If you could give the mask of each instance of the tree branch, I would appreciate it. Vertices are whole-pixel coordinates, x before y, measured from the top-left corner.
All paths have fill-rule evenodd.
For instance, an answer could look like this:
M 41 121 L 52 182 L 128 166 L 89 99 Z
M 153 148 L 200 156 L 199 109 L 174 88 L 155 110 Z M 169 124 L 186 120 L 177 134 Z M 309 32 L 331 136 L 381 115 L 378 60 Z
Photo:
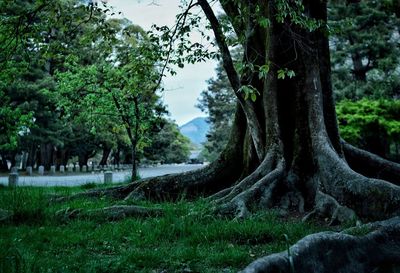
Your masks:
M 171 54 L 173 50 L 174 38 L 177 34 L 180 27 L 185 25 L 186 21 L 188 15 L 190 10 L 194 7 L 198 5 L 198 3 L 193 3 L 194 0 L 191 0 L 187 8 L 183 13 L 178 16 L 176 24 L 172 32 L 168 46 L 167 56 L 160 73 L 160 76 L 156 84 L 153 89 L 153 94 L 158 89 L 161 84 L 162 80 L 164 76 L 164 73 L 167 68 L 169 61 L 171 57 Z
M 365 175 L 387 180 L 397 185 L 400 185 L 400 164 L 387 160 L 369 152 L 364 150 L 359 149 L 346 142 L 343 140 L 341 141 L 346 159 L 352 169 Z
M 220 3 L 225 12 L 229 18 L 236 18 L 237 20 L 231 22 L 235 32 L 238 37 L 239 37 L 243 29 L 245 29 L 245 24 L 242 19 L 241 14 L 238 7 L 236 1 L 225 0 L 224 1 L 220 1 Z
M 234 67 L 232 59 L 226 40 L 219 22 L 212 9 L 206 0 L 198 0 L 198 2 L 210 23 L 215 36 L 216 41 L 219 48 L 222 56 L 224 69 L 225 69 L 229 79 L 230 83 L 234 90 L 237 95 L 241 87 L 240 78 Z
M 230 51 L 226 42 L 226 39 L 219 22 L 207 0 L 197 0 L 210 23 L 212 29 L 214 33 L 217 44 L 222 55 L 223 65 L 226 72 L 231 85 L 238 99 L 240 104 L 246 115 L 248 124 L 251 134 L 253 142 L 254 143 L 259 160 L 263 159 L 265 151 L 262 136 L 262 132 L 260 124 L 255 111 L 254 106 L 250 101 L 244 99 L 243 94 L 240 92 L 241 86 L 240 78 L 234 66 Z

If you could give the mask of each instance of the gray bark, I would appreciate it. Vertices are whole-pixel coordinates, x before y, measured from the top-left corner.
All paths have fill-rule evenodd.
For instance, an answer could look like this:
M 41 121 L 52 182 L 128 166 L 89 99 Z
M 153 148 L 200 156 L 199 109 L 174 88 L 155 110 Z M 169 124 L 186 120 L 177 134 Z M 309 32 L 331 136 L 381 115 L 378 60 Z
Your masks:
M 350 235 L 345 233 L 325 232 L 309 235 L 302 239 L 286 251 L 279 253 L 270 255 L 256 260 L 239 273 L 292 273 L 296 272 L 319 273 L 363 273 L 378 272 L 395 273 L 400 271 L 400 218 L 398 217 L 386 221 L 363 226 L 356 229 L 361 231 L 368 229 L 374 230 L 363 236 L 358 236 Z

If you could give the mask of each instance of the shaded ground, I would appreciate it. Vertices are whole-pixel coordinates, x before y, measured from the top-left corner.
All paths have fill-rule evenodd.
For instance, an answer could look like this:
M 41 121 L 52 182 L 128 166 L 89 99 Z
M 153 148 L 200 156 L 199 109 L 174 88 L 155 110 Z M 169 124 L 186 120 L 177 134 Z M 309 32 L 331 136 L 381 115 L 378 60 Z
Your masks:
M 130 205 L 129 201 L 117 201 L 105 198 L 91 199 L 78 199 L 63 203 L 49 204 L 44 196 L 51 193 L 62 194 L 69 194 L 82 190 L 74 187 L 40 188 L 29 188 L 22 187 L 15 190 L 0 187 L 0 208 L 14 210 L 14 217 L 11 221 L 0 224 L 0 272 L 15 272 L 9 269 L 18 267 L 22 272 L 105 273 L 162 273 L 186 272 L 221 273 L 237 272 L 257 257 L 284 250 L 287 244 L 284 234 L 288 236 L 291 244 L 307 234 L 323 230 L 323 227 L 302 223 L 294 219 L 280 219 L 276 214 L 269 212 L 258 213 L 246 220 L 238 221 L 212 216 L 208 202 L 201 200 L 194 202 L 180 201 L 176 203 L 158 203 L 142 202 L 133 204 L 162 209 L 166 212 L 162 216 L 143 218 L 127 218 L 120 221 L 105 221 L 101 219 L 77 219 L 63 222 L 55 217 L 57 211 L 67 208 L 80 208 L 91 209 L 114 205 Z

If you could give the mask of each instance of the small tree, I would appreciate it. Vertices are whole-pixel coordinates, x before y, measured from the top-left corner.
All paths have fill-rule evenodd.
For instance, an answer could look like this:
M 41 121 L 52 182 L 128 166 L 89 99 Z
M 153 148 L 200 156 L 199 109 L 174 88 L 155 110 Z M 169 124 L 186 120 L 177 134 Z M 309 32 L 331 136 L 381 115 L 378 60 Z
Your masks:
M 114 123 L 112 131 L 121 126 L 125 131 L 125 135 L 131 146 L 132 179 L 135 179 L 137 172 L 136 162 L 138 149 L 143 149 L 148 138 L 146 134 L 156 117 L 164 113 L 164 108 L 159 101 L 159 97 L 156 93 L 159 76 L 156 67 L 156 52 L 147 39 L 144 32 L 139 27 L 132 25 L 129 21 L 113 19 L 107 22 L 104 27 L 108 28 L 107 35 L 97 37 L 97 44 L 93 49 L 101 57 L 91 65 L 82 65 L 82 55 L 70 56 L 70 63 L 66 71 L 58 73 L 59 85 L 61 92 L 60 103 L 64 106 L 74 107 L 78 106 L 83 116 L 93 124 L 100 120 Z
M 144 157 L 151 162 L 157 162 L 165 164 L 174 163 L 183 163 L 188 161 L 190 153 L 190 140 L 181 134 L 177 125 L 173 121 L 167 120 L 163 120 L 153 127 L 162 127 L 160 128 L 153 128 L 151 135 L 151 142 L 149 146 L 145 147 L 144 151 Z

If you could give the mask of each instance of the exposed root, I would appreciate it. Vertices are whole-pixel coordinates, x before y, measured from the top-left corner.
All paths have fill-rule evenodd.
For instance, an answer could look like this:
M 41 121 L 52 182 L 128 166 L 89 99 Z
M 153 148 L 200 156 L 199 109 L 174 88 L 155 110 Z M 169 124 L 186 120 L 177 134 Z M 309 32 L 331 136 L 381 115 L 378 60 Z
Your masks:
M 158 216 L 162 214 L 163 210 L 159 209 L 149 208 L 138 206 L 130 206 L 121 205 L 117 206 L 106 207 L 99 209 L 94 209 L 85 211 L 82 209 L 77 209 L 71 210 L 70 208 L 61 210 L 56 213 L 56 217 L 60 218 L 61 220 L 65 221 L 73 219 L 91 219 L 110 220 L 114 221 L 119 220 L 130 217 L 141 217 L 139 218 Z
M 258 259 L 245 268 L 241 273 L 260 273 L 275 272 L 286 273 L 301 272 L 318 273 L 322 272 L 327 273 L 362 273 L 379 272 L 396 273 L 400 268 L 400 218 L 398 217 L 387 221 L 379 222 L 377 225 L 361 226 L 361 232 L 364 227 L 377 229 L 364 236 L 360 237 L 349 235 L 343 233 L 325 232 L 310 235 L 305 237 L 291 247 L 286 251 L 268 256 Z
M 229 191 L 225 189 L 221 191 L 214 195 L 215 198 L 214 201 L 217 204 L 222 204 L 233 198 L 242 192 L 246 190 L 254 184 L 254 181 L 258 181 L 268 174 L 272 170 L 274 163 L 275 165 L 276 156 L 275 152 L 273 152 L 268 154 L 259 166 L 253 172 L 238 183 L 232 187 L 231 187 Z
M 320 190 L 336 199 L 339 203 L 352 209 L 356 212 L 358 216 L 369 219 L 383 219 L 400 215 L 400 187 L 383 180 L 364 177 L 350 168 L 343 159 L 339 158 L 335 152 L 331 149 L 322 148 L 317 158 L 319 167 L 319 175 L 321 182 Z
M 311 219 L 316 217 L 321 218 L 330 219 L 329 225 L 333 225 L 340 224 L 356 220 L 357 217 L 354 211 L 344 206 L 342 206 L 332 197 L 319 191 L 316 196 L 315 205 L 314 210 L 307 214 L 303 219 L 303 221 L 307 221 Z
M 284 160 L 281 160 L 278 164 L 275 170 L 272 171 L 265 176 L 260 179 L 255 183 L 247 189 L 243 191 L 236 195 L 231 199 L 229 201 L 217 206 L 216 211 L 218 214 L 225 215 L 233 215 L 237 218 L 246 218 L 249 214 L 249 208 L 254 205 L 260 207 L 270 207 L 272 204 L 273 193 L 279 182 L 282 178 L 284 174 Z
M 377 178 L 389 181 L 397 185 L 400 185 L 400 164 L 387 160 L 369 152 L 355 147 L 348 143 L 342 140 L 342 144 L 346 159 L 352 169 L 368 177 Z
M 108 197 L 118 199 L 122 199 L 124 198 L 137 187 L 138 187 L 139 183 L 135 182 L 129 184 L 121 186 L 117 186 L 108 188 L 100 189 L 94 189 L 83 192 L 78 193 L 68 196 L 54 196 L 50 197 L 50 201 L 53 202 L 65 202 L 82 198 L 91 198 Z
M 216 200 L 218 200 L 226 196 L 233 190 L 235 186 L 230 186 L 232 187 L 229 187 L 218 192 L 206 198 L 208 199 L 208 200 L 216 202 Z

